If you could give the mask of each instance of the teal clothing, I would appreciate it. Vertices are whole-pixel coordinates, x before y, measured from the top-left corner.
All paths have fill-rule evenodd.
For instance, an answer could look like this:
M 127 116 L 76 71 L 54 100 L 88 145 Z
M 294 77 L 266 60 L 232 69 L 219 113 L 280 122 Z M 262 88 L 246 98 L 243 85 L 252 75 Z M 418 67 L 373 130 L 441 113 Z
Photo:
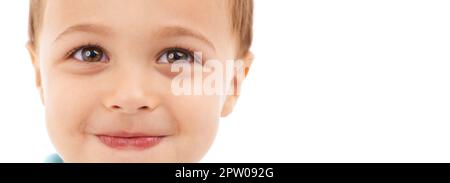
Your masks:
M 45 159 L 44 163 L 64 163 L 63 161 L 58 154 L 53 154 L 49 156 Z

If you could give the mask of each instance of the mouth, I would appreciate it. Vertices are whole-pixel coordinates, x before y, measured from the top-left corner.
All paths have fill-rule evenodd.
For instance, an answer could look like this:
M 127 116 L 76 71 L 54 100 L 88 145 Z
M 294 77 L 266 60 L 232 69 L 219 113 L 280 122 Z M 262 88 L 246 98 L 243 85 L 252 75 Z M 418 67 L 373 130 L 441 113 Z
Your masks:
M 145 134 L 135 133 L 129 133 L 119 132 L 121 133 L 103 134 L 96 135 L 96 136 L 103 144 L 111 148 L 117 149 L 120 150 L 143 150 L 148 149 L 155 146 L 159 144 L 165 136 L 154 136 Z

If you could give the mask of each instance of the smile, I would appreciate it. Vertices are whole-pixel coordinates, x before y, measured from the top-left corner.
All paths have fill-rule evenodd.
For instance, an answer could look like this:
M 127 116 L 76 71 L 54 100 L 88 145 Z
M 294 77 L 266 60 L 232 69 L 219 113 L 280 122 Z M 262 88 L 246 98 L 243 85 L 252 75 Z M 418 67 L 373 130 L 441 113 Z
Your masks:
M 124 150 L 144 150 L 155 146 L 161 142 L 161 140 L 166 136 L 150 136 L 141 134 L 119 133 L 117 134 L 96 135 L 96 136 L 100 141 L 101 142 L 107 146 L 115 149 Z

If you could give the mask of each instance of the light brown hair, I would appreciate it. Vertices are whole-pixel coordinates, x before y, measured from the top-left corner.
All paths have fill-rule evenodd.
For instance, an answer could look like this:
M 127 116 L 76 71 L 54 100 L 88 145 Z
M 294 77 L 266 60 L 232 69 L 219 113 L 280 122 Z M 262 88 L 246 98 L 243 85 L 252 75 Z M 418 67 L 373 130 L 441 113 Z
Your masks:
M 246 55 L 249 51 L 252 42 L 253 32 L 252 28 L 253 26 L 253 0 L 230 0 L 231 10 L 232 24 L 233 30 L 236 34 L 238 39 L 237 57 L 240 58 Z M 29 40 L 33 47 L 38 46 L 38 36 L 40 32 L 40 25 L 42 21 L 46 0 L 30 0 L 29 15 L 29 24 L 28 28 Z

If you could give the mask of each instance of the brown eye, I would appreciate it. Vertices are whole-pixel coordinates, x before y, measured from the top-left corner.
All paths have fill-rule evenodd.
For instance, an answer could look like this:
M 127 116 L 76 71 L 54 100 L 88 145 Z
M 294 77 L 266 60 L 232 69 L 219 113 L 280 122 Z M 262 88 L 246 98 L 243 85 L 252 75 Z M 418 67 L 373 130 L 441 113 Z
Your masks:
M 193 62 L 193 58 L 194 59 L 190 51 L 185 50 L 176 48 L 172 49 L 170 49 L 164 52 L 158 60 L 158 63 L 161 64 L 170 64 L 174 63 L 178 61 L 189 62 Z
M 103 49 L 97 46 L 87 46 L 82 48 L 81 48 L 74 53 L 73 57 L 77 60 L 84 62 L 96 62 L 107 61 L 107 59 L 108 59 L 103 50 Z

